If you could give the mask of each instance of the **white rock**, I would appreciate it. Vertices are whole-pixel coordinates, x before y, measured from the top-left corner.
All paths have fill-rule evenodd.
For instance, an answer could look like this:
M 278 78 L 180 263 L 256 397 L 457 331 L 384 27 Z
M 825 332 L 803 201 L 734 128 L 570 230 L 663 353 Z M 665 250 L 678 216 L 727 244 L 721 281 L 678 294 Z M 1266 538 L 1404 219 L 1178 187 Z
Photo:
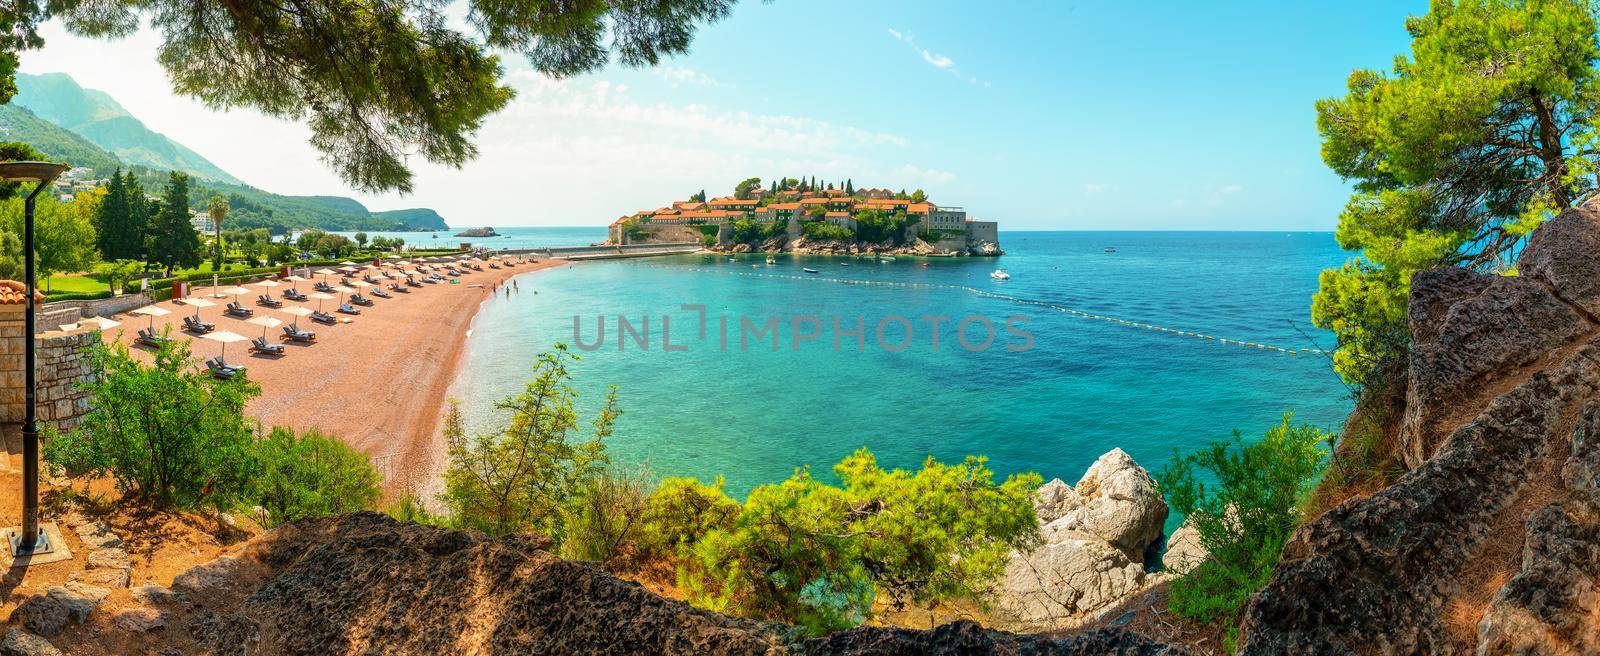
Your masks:
M 1026 628 L 1047 629 L 1094 612 L 1117 602 L 1140 588 L 1145 580 L 1143 566 L 1129 559 L 1125 553 L 1095 536 L 1083 534 L 1068 534 L 1027 554 L 1014 554 L 1001 582 L 997 602 L 997 609 Z
M 1034 502 L 1035 510 L 1041 524 L 1047 524 L 1060 518 L 1081 504 L 1082 500 L 1073 488 L 1058 478 L 1050 481 L 1041 486 L 1035 493 Z
M 1166 551 L 1162 558 L 1163 571 L 1177 575 L 1185 574 L 1209 558 L 1209 553 L 1201 542 L 1198 530 L 1194 528 L 1191 521 L 1187 520 L 1168 538 Z
M 1146 549 L 1161 536 L 1168 509 L 1152 477 L 1127 454 L 1120 449 L 1114 449 L 1098 458 L 1074 488 L 1083 502 L 1061 519 L 1070 520 L 1066 527 L 1095 535 L 1113 544 L 1134 560 L 1141 560 Z

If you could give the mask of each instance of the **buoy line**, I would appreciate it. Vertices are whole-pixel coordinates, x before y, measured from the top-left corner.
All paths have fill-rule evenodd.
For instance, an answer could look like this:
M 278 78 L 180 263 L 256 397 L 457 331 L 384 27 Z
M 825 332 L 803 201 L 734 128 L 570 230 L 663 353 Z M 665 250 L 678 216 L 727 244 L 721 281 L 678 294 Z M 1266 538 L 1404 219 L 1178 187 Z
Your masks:
M 639 266 L 679 271 L 685 271 L 759 278 L 783 279 L 816 282 L 828 282 L 851 285 L 943 289 L 956 290 L 1015 303 L 1046 308 L 1077 317 L 1096 320 L 1123 326 L 1248 348 L 1253 348 L 1293 355 L 1306 354 L 1327 354 L 1326 350 L 1310 348 L 1286 348 L 1257 342 L 1219 337 L 1207 334 L 1133 321 L 1084 311 L 1047 302 L 1001 294 L 964 285 L 940 283 L 884 281 L 836 278 L 813 275 L 792 275 L 757 273 L 738 271 L 720 271 L 713 268 L 702 267 L 641 264 Z

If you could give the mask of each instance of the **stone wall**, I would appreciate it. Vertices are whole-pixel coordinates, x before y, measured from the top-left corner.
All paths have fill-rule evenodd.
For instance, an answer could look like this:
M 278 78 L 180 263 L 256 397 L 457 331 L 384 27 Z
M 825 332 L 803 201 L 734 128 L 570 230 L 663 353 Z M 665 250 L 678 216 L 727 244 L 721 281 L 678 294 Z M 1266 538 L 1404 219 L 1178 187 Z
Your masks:
M 53 332 L 39 335 L 37 339 L 37 414 L 41 421 L 53 424 L 61 430 L 71 429 L 89 408 L 87 394 L 76 389 L 77 385 L 93 376 L 87 353 L 89 348 L 101 341 L 99 331 L 79 330 L 68 332 Z M 17 305 L 0 306 L 0 423 L 20 423 L 25 414 L 24 331 L 24 307 Z

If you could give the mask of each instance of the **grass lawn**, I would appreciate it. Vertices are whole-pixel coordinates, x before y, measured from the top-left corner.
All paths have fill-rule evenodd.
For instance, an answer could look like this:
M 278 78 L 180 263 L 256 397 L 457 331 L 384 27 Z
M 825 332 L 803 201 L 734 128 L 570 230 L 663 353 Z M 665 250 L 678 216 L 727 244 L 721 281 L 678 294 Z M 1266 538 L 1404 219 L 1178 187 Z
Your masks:
M 103 273 L 95 272 L 93 273 L 63 274 L 55 274 L 40 282 L 41 287 L 55 293 L 84 293 L 101 292 L 109 290 L 109 284 Z

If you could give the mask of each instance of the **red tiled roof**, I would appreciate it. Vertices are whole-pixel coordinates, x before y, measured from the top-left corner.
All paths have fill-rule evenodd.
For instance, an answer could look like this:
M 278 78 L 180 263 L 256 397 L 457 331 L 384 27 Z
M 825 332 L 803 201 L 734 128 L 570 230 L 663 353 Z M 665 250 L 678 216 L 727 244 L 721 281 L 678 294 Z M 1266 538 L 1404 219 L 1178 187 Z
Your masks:
M 780 203 L 776 204 L 772 204 L 767 206 L 769 209 L 776 210 L 798 210 L 800 207 L 800 203 Z
M 26 285 L 18 281 L 0 280 L 0 305 L 26 305 Z M 41 302 L 45 299 L 44 295 L 35 290 L 35 302 Z
M 847 212 L 841 211 L 830 211 L 826 212 L 825 216 L 830 217 L 848 217 L 851 215 Z

